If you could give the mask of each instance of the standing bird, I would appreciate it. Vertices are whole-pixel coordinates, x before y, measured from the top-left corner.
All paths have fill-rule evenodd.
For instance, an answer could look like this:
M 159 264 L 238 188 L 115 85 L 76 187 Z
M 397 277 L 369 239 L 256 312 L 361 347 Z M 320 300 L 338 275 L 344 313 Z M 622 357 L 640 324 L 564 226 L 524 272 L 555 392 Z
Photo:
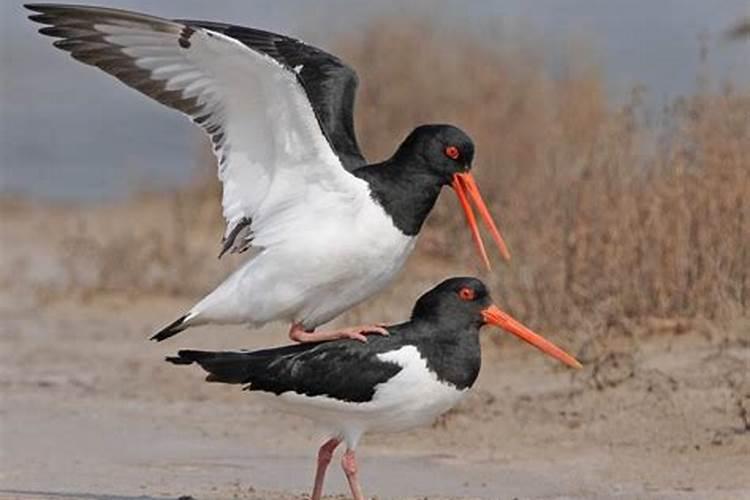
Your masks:
M 485 324 L 498 326 L 572 367 L 582 367 L 576 359 L 521 324 L 492 304 L 487 288 L 479 279 L 463 277 L 445 280 L 418 299 L 409 322 L 387 327 L 390 336 L 374 337 L 367 344 L 346 339 L 316 344 L 299 344 L 251 352 L 214 352 L 183 350 L 166 360 L 176 364 L 198 364 L 209 373 L 208 381 L 247 385 L 245 389 L 267 393 L 286 410 L 314 419 L 328 429 L 331 438 L 320 447 L 312 499 L 320 500 L 326 470 L 335 449 L 342 441 L 347 442 L 342 465 L 355 500 L 364 499 L 358 480 L 355 448 L 364 432 L 396 432 L 427 424 L 459 402 L 474 383 L 479 373 L 481 361 L 479 330 Z
M 262 325 L 276 319 L 291 322 L 290 339 L 300 342 L 349 337 L 364 340 L 363 331 L 385 332 L 378 326 L 364 326 L 326 332 L 314 332 L 315 328 L 383 289 L 395 278 L 413 249 L 417 235 L 444 185 L 452 186 L 458 196 L 483 261 L 490 266 L 469 201 L 473 200 L 505 259 L 510 256 L 470 173 L 474 152 L 472 140 L 458 128 L 448 125 L 422 125 L 410 133 L 390 159 L 369 166 L 359 149 L 354 132 L 353 113 L 357 73 L 334 56 L 293 38 L 254 29 L 213 22 L 165 19 L 139 13 L 106 8 L 48 4 L 29 4 L 32 20 L 45 25 L 39 32 L 58 39 L 53 44 L 79 61 L 100 68 L 131 87 L 165 105 L 186 114 L 211 137 L 223 186 L 222 209 L 227 223 L 220 254 L 245 251 L 254 246 L 254 255 L 215 289 L 182 316 L 151 337 L 159 342 L 192 326 L 212 323 Z

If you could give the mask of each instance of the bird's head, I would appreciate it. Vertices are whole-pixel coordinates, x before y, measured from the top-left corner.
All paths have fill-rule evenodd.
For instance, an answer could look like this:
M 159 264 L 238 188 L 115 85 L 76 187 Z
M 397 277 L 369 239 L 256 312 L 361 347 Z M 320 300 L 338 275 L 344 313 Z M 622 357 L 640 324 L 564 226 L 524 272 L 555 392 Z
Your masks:
M 402 143 L 395 156 L 408 160 L 416 165 L 443 185 L 452 187 L 458 198 L 471 231 L 474 242 L 486 267 L 490 270 L 490 263 L 477 224 L 471 204 L 472 201 L 487 226 L 502 255 L 506 260 L 510 260 L 510 254 L 479 191 L 478 186 L 471 173 L 475 150 L 473 140 L 464 132 L 455 126 L 439 124 L 435 125 L 423 125 L 413 130 Z
M 445 280 L 421 296 L 416 303 L 412 313 L 412 320 L 429 320 L 457 333 L 473 328 L 480 328 L 485 325 L 495 326 L 515 335 L 545 353 L 574 368 L 580 368 L 581 364 L 575 358 L 541 336 L 532 331 L 493 304 L 487 287 L 481 280 L 471 277 L 458 277 Z
M 470 172 L 474 156 L 475 147 L 471 138 L 460 129 L 451 125 L 431 124 L 417 127 L 408 135 L 399 148 L 399 153 L 418 158 L 420 163 L 433 175 L 439 178 L 444 185 L 450 185 L 454 175 Z

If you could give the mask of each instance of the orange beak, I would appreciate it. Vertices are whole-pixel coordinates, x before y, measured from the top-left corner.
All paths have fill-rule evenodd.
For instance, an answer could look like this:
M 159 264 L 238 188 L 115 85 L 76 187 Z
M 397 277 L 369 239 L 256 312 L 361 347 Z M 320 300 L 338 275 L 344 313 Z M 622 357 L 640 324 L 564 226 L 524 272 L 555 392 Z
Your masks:
M 476 220 L 469 201 L 470 196 L 490 232 L 502 255 L 506 260 L 510 260 L 510 255 L 506 245 L 489 212 L 482 198 L 477 185 L 473 177 L 469 172 L 454 174 L 451 186 L 457 195 L 466 217 L 467 222 L 472 232 L 472 236 L 481 257 L 488 270 L 492 269 L 478 228 Z
M 545 353 L 574 368 L 582 368 L 582 365 L 575 358 L 541 336 L 532 331 L 501 310 L 496 305 L 492 305 L 482 311 L 482 315 L 485 321 L 519 337 L 523 340 Z

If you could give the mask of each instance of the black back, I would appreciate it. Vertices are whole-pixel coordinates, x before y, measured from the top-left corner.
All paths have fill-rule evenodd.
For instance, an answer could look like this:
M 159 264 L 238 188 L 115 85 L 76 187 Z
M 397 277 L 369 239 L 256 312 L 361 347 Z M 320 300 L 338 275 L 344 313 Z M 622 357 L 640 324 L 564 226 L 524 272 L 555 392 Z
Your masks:
M 266 31 L 223 23 L 197 20 L 174 20 L 178 22 L 219 32 L 237 40 L 254 50 L 269 56 L 296 74 L 305 91 L 324 134 L 346 169 L 351 170 L 367 164 L 358 146 L 354 129 L 353 110 L 358 81 L 355 71 L 336 57 L 324 51 L 293 38 Z
M 470 387 L 477 378 L 482 363 L 478 333 L 483 323 L 480 311 L 489 303 L 489 297 L 483 283 L 473 278 L 455 278 L 445 281 L 421 297 L 414 309 L 412 319 L 405 323 L 387 327 L 390 336 L 370 335 L 367 343 L 349 339 L 313 344 L 298 344 L 251 352 L 214 352 L 183 350 L 167 360 L 176 364 L 189 364 L 195 362 L 209 372 L 208 380 L 227 383 L 248 384 L 248 389 L 280 394 L 291 391 L 309 396 L 326 396 L 348 402 L 366 402 L 372 399 L 377 385 L 386 382 L 401 371 L 402 367 L 392 362 L 380 360 L 378 355 L 394 351 L 409 345 L 416 347 L 430 370 L 435 373 L 439 380 L 450 384 L 461 390 Z M 475 290 L 475 299 L 469 302 L 458 298 L 458 291 L 466 286 Z

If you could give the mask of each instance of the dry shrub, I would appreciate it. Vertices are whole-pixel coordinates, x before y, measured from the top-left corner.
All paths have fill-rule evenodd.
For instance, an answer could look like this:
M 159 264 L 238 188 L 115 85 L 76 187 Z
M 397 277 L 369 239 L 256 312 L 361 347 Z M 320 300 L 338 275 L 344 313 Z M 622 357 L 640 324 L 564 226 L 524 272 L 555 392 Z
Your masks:
M 451 122 L 467 130 L 477 143 L 476 174 L 510 244 L 514 259 L 509 267 L 501 265 L 488 277 L 502 302 L 531 324 L 575 328 L 588 322 L 609 323 L 649 317 L 704 317 L 719 320 L 747 312 L 750 299 L 750 95 L 728 88 L 680 99 L 664 110 L 657 123 L 647 123 L 641 89 L 635 89 L 625 105 L 615 106 L 608 98 L 600 71 L 577 54 L 569 54 L 560 76 L 551 77 L 537 48 L 529 44 L 501 47 L 421 23 L 384 21 L 371 27 L 363 36 L 342 41 L 337 51 L 360 72 L 361 85 L 357 108 L 358 130 L 364 151 L 373 159 L 387 156 L 410 129 L 423 122 Z M 455 203 L 440 202 L 420 244 L 447 259 L 476 259 Z
M 85 298 L 101 292 L 149 293 L 194 296 L 203 294 L 213 286 L 237 264 L 229 259 L 217 262 L 219 243 L 223 231 L 216 182 L 202 182 L 180 191 L 141 194 L 123 203 L 117 203 L 74 216 L 62 230 L 64 235 L 59 243 L 63 281 L 44 290 L 51 299 L 60 293 L 76 293 Z

